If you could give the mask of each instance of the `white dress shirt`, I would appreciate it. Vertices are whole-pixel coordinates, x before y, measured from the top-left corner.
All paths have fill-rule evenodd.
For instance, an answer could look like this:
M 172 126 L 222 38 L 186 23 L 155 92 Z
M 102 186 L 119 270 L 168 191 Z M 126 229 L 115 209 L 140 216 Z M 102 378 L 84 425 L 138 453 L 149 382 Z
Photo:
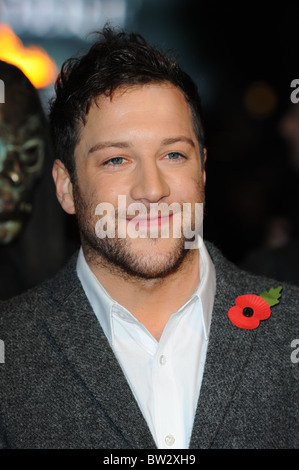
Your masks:
M 200 282 L 195 292 L 185 304 L 169 318 L 159 342 L 147 330 L 131 313 L 112 298 L 97 279 L 86 262 L 81 247 L 77 263 L 77 272 L 88 299 L 116 356 L 155 441 L 158 449 L 188 449 L 202 378 L 208 342 L 210 324 L 215 292 L 216 279 L 214 266 L 204 244 L 199 249 L 200 258 Z

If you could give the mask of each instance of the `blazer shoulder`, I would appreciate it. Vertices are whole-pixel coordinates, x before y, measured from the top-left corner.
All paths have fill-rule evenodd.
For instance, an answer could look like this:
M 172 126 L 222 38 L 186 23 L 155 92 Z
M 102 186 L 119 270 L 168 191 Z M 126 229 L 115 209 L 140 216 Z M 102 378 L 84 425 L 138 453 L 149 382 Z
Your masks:
M 47 280 L 17 296 L 7 300 L 1 301 L 0 306 L 0 331 L 12 324 L 22 324 L 22 321 L 26 321 L 34 319 L 36 315 L 40 316 L 44 311 L 57 310 L 64 304 L 67 299 L 81 285 L 76 273 L 76 263 L 77 255 L 73 255 L 65 267 L 60 270 L 54 277 Z
M 288 283 L 278 281 L 273 278 L 255 274 L 241 268 L 223 256 L 219 248 L 215 247 L 212 243 L 206 242 L 208 250 L 216 270 L 216 275 L 218 282 L 224 281 L 242 288 L 246 290 L 250 290 L 253 292 L 243 292 L 246 293 L 253 293 L 258 294 L 265 290 L 277 287 L 282 286 L 283 290 L 288 292 L 289 296 L 298 300 L 299 296 L 299 287 Z M 258 292 L 254 292 L 255 289 Z

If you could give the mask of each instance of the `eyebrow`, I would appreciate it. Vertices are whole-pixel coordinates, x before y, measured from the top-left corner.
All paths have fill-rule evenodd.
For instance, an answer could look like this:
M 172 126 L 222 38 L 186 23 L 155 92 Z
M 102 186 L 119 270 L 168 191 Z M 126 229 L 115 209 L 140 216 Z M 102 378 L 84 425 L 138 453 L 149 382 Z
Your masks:
M 195 144 L 193 140 L 183 135 L 180 136 L 167 138 L 166 138 L 161 142 L 162 146 L 170 145 L 179 142 L 184 142 L 188 144 L 193 147 L 195 147 Z
M 110 141 L 112 142 L 107 141 L 109 142 L 101 142 L 96 144 L 92 147 L 89 149 L 88 154 L 93 153 L 93 152 L 107 148 L 115 147 L 118 148 L 128 148 L 131 146 L 129 142 L 118 142 Z
M 101 150 L 108 148 L 128 148 L 132 147 L 132 144 L 128 141 L 109 141 L 105 142 L 99 142 L 89 149 L 88 154 Z M 165 146 L 180 142 L 184 142 L 188 144 L 193 147 L 195 147 L 195 143 L 192 139 L 182 135 L 183 136 L 178 136 L 166 138 L 161 141 L 161 146 Z

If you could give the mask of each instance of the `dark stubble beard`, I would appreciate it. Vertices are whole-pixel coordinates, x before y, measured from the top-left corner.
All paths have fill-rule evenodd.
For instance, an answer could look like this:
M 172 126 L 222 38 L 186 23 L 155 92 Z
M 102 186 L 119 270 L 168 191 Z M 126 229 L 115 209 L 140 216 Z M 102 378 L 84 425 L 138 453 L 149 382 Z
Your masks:
M 95 232 L 95 227 L 97 220 L 95 213 L 96 204 L 92 201 L 86 201 L 82 195 L 76 182 L 73 186 L 73 194 L 77 220 L 79 228 L 82 246 L 87 263 L 94 266 L 108 268 L 110 272 L 132 280 L 147 280 L 162 279 L 173 273 L 178 272 L 184 262 L 189 257 L 193 255 L 194 250 L 186 249 L 185 244 L 186 239 L 184 236 L 175 239 L 173 244 L 167 255 L 159 256 L 155 253 L 155 244 L 160 242 L 158 238 L 149 240 L 152 245 L 150 249 L 150 253 L 143 257 L 140 253 L 134 253 L 134 249 L 131 238 L 98 238 Z

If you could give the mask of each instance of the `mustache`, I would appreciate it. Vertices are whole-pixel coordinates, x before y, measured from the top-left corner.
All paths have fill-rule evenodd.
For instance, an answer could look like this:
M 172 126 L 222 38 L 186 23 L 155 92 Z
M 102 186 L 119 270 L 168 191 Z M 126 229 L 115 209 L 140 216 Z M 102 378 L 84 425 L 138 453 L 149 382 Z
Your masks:
M 178 202 L 168 203 L 162 202 L 164 203 L 152 203 L 148 205 L 141 203 L 133 203 L 126 207 L 115 207 L 111 204 L 101 203 L 96 206 L 96 214 L 98 215 L 106 213 L 110 213 L 112 215 L 116 218 L 121 219 L 131 220 L 135 218 L 149 219 L 164 218 L 174 216 L 177 214 L 182 214 L 185 210 L 185 205 L 187 205 L 189 211 L 192 206 L 196 207 L 196 203 L 186 203 Z
M 158 218 L 168 217 L 182 212 L 183 207 L 183 203 L 173 203 L 169 204 L 165 203 L 158 204 L 154 203 L 149 206 L 142 203 L 133 203 L 126 207 L 115 207 L 109 203 L 99 203 L 96 207 L 94 213 L 97 215 L 101 215 L 108 214 L 112 215 L 116 218 L 130 220 L 136 217 L 143 218 Z
M 134 204 L 125 209 L 127 210 L 122 210 L 116 209 L 115 215 L 121 219 L 131 220 L 135 218 L 149 219 L 154 218 L 164 218 L 168 217 L 173 216 L 178 213 L 181 213 L 182 206 L 179 202 L 174 206 L 170 204 L 165 203 L 157 204 L 150 205 L 149 207 L 144 205 L 141 203 L 132 203 Z

